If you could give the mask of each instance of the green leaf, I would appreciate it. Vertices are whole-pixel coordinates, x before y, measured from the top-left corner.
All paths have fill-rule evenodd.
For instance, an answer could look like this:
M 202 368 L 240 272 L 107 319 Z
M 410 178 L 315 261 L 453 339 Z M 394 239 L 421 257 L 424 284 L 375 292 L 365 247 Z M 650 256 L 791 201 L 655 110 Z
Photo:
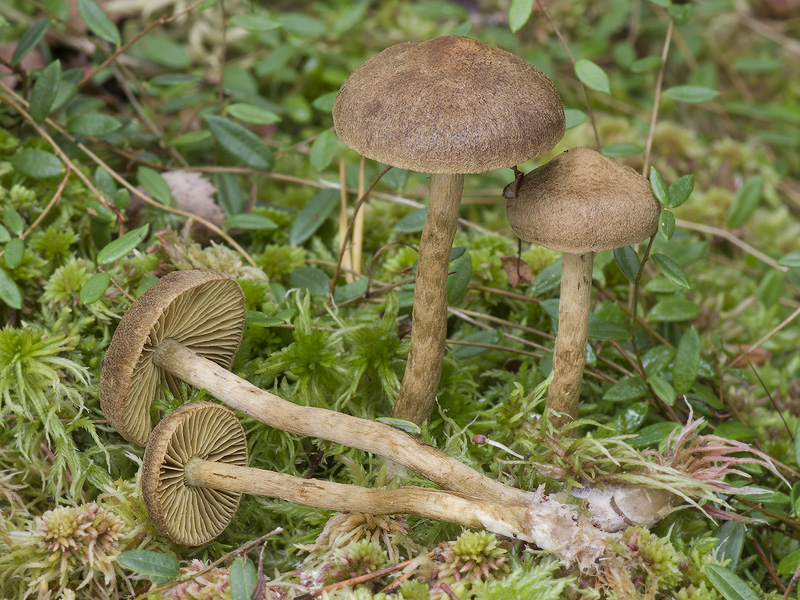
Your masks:
M 590 318 L 588 326 L 588 337 L 593 339 L 606 340 L 612 340 L 627 339 L 630 335 L 630 331 L 623 325 L 610 321 L 602 320 L 595 318 Z
M 11 237 L 8 231 L 4 226 L 0 224 L 0 243 L 4 243 L 10 240 L 12 238 Z
M 50 25 L 49 19 L 45 18 L 34 22 L 23 32 L 15 48 L 11 58 L 11 65 L 19 65 L 23 58 L 41 41 Z
M 227 217 L 224 221 L 224 226 L 228 228 L 237 228 L 245 230 L 259 231 L 277 229 L 277 224 L 266 216 L 255 214 L 247 214 L 243 213 Z
M 580 59 L 575 62 L 574 69 L 575 73 L 579 80 L 587 87 L 596 91 L 602 92 L 607 94 L 611 94 L 610 85 L 610 81 L 607 74 L 603 70 L 603 69 L 593 62 L 587 59 Z
M 623 143 L 611 144 L 602 148 L 602 153 L 603 155 L 610 158 L 622 158 L 641 154 L 643 150 L 638 144 L 630 142 Z
M 271 19 L 267 13 L 261 12 L 253 13 L 237 15 L 230 19 L 231 24 L 251 32 L 265 32 L 277 29 L 281 27 L 281 23 Z
M 427 208 L 423 208 L 421 209 L 415 210 L 401 218 L 394 226 L 395 230 L 406 233 L 414 233 L 422 231 L 425 224 L 427 213 Z
M 285 317 L 277 316 L 269 316 L 262 312 L 248 310 L 246 313 L 246 324 L 249 326 L 261 327 L 265 328 L 272 327 L 285 323 L 287 319 Z
M 467 251 L 462 256 L 455 260 L 450 266 L 446 284 L 447 294 L 447 301 L 449 305 L 456 305 L 464 296 L 472 275 L 472 266 L 471 257 Z
M 673 405 L 677 395 L 676 391 L 670 383 L 661 377 L 656 375 L 648 377 L 648 381 L 652 387 L 657 396 L 670 406 Z
M 368 280 L 364 278 L 336 287 L 334 291 L 334 299 L 338 302 L 343 302 L 357 297 L 362 296 L 366 293 L 367 289 Z
M 718 565 L 706 565 L 705 568 L 706 575 L 718 592 L 720 592 L 726 600 L 759 600 L 759 596 L 748 586 L 746 582 L 729 570 Z
M 509 11 L 509 18 L 508 16 L 510 30 L 515 33 L 521 29 L 528 21 L 533 11 L 534 4 L 534 0 L 512 0 Z
M 654 194 L 661 204 L 668 207 L 670 199 L 668 188 L 661 174 L 657 171 L 655 167 L 651 166 L 649 173 L 649 180 Z
M 562 259 L 558 259 L 540 271 L 532 282 L 531 291 L 535 298 L 556 288 L 560 285 L 562 268 Z
M 253 124 L 262 125 L 267 125 L 279 122 L 282 119 L 274 112 L 258 106 L 246 103 L 235 103 L 227 107 L 226 112 L 238 120 Z
M 671 239 L 674 233 L 676 227 L 674 214 L 670 211 L 666 209 L 663 209 L 659 216 L 658 228 L 661 235 L 667 240 Z
M 22 217 L 16 209 L 9 205 L 4 208 L 4 219 L 6 224 L 11 232 L 19 237 L 23 233 L 24 227 L 24 221 Z
M 784 273 L 776 270 L 771 270 L 763 277 L 758 286 L 756 296 L 766 307 L 774 306 L 780 299 L 783 293 L 783 287 L 785 279 Z
M 17 237 L 12 239 L 6 244 L 4 254 L 4 259 L 6 266 L 10 269 L 16 269 L 22 262 L 25 249 L 25 245 L 22 238 Z
M 231 565 L 229 572 L 229 581 L 231 589 L 232 600 L 250 600 L 258 582 L 258 577 L 256 569 L 251 560 L 245 564 L 242 558 L 237 558 Z
M 204 142 L 212 137 L 210 131 L 204 128 L 203 130 L 191 131 L 173 138 L 169 142 L 170 146 L 175 147 L 188 146 Z
M 119 129 L 122 127 L 122 123 L 113 117 L 105 114 L 93 112 L 81 114 L 69 120 L 67 124 L 67 130 L 74 134 L 87 137 L 101 137 Z
M 745 532 L 745 528 L 744 524 L 726 520 L 713 536 L 718 540 L 715 546 L 715 551 L 717 558 L 723 561 L 727 559 L 730 561 L 726 567 L 735 572 L 739 561 L 744 544 Z
M 500 336 L 498 332 L 494 330 L 482 330 L 464 337 L 462 341 L 473 343 L 490 344 L 498 344 L 500 340 Z M 455 345 L 452 350 L 453 355 L 460 359 L 464 359 L 480 355 L 488 351 L 490 349 L 476 346 Z
M 50 113 L 56 96 L 61 78 L 61 66 L 59 60 L 55 60 L 49 64 L 46 68 L 41 71 L 33 87 L 30 98 L 30 116 L 38 123 L 43 123 Z
M 332 130 L 326 130 L 319 134 L 312 144 L 309 153 L 309 158 L 311 165 L 315 170 L 320 171 L 326 168 L 332 160 L 335 152 L 338 139 L 336 133 Z
M 674 322 L 687 321 L 696 318 L 700 313 L 700 309 L 696 304 L 685 298 L 678 296 L 673 296 L 663 300 L 654 306 L 649 312 L 647 316 L 648 320 L 664 322 Z
M 565 118 L 566 122 L 565 129 L 568 130 L 578 126 L 586 122 L 587 118 L 586 113 L 580 110 L 574 109 L 565 109 Z
M 240 213 L 246 208 L 246 201 L 240 185 L 237 176 L 232 173 L 219 173 L 214 176 L 214 184 L 218 191 L 218 203 L 228 217 Z
M 120 553 L 117 560 L 122 565 L 131 570 L 148 575 L 156 585 L 167 583 L 178 577 L 180 573 L 178 560 L 174 556 L 167 554 L 145 550 L 138 549 Z
M 657 446 L 660 442 L 668 437 L 671 433 L 680 428 L 678 423 L 662 421 L 645 427 L 638 431 L 638 436 L 628 441 L 630 445 L 637 449 L 641 449 L 651 446 Z
M 130 192 L 124 188 L 120 188 L 114 192 L 112 199 L 115 206 L 123 211 L 127 207 L 130 201 Z
M 757 433 L 749 427 L 741 423 L 732 421 L 729 421 L 722 423 L 715 429 L 714 434 L 719 437 L 723 437 L 731 440 L 744 441 L 755 439 L 757 437 Z
M 292 225 L 289 235 L 289 240 L 290 244 L 297 245 L 302 244 L 312 236 L 326 220 L 330 214 L 339 202 L 339 192 L 336 190 L 323 190 L 312 198 L 295 219 Z
M 685 394 L 691 389 L 697 377 L 700 359 L 700 341 L 696 328 L 693 326 L 684 333 L 678 346 L 673 365 L 673 385 L 677 394 Z
M 796 464 L 800 464 L 800 418 L 798 421 L 795 432 L 794 440 L 794 447 L 796 462 Z
M 158 172 L 151 168 L 144 166 L 139 166 L 137 173 L 137 178 L 138 184 L 148 192 L 155 200 L 164 205 L 169 206 L 173 205 L 174 201 L 169 186 L 164 178 Z
M 292 272 L 289 277 L 290 284 L 296 288 L 308 290 L 313 295 L 323 296 L 328 293 L 330 280 L 327 274 L 323 271 L 317 268 L 311 267 L 300 267 Z
M 201 76 L 188 73 L 168 73 L 154 76 L 150 81 L 151 84 L 156 85 L 168 86 L 194 84 L 203 80 Z
M 273 160 L 272 153 L 262 140 L 253 133 L 240 125 L 221 116 L 208 115 L 204 118 L 211 132 L 222 147 L 232 155 L 254 169 L 267 170 L 272 166 Z
M 136 248 L 141 241 L 145 239 L 149 231 L 149 223 L 125 234 L 116 240 L 107 245 L 98 253 L 97 262 L 101 264 L 108 264 L 120 259 Z
M 44 179 L 56 177 L 63 173 L 63 165 L 59 158 L 47 151 L 39 149 L 26 149 L 19 152 L 12 157 L 11 162 L 12 167 L 18 172 L 26 176 L 36 179 Z
M 623 274 L 631 283 L 634 283 L 637 274 L 640 268 L 640 262 L 638 256 L 635 251 L 631 246 L 624 246 L 626 247 L 615 249 L 613 251 L 615 259 Z
M 608 389 L 603 396 L 603 399 L 611 402 L 628 402 L 645 397 L 649 391 L 647 385 L 641 377 L 625 377 L 619 381 Z
M 337 18 L 333 24 L 332 29 L 337 36 L 342 36 L 353 29 L 362 22 L 365 16 L 368 2 L 363 0 L 358 2 L 354 2 L 341 14 Z
M 734 229 L 742 226 L 750 217 L 757 207 L 761 196 L 762 186 L 762 176 L 754 176 L 743 183 L 737 192 L 730 209 L 728 216 L 728 227 Z
M 690 283 L 688 277 L 677 263 L 673 259 L 666 255 L 658 253 L 654 253 L 650 256 L 661 273 L 671 281 L 677 285 L 684 288 L 690 288 Z
M 13 280 L 5 270 L 0 269 L 0 299 L 11 308 L 18 310 L 22 308 L 22 297 L 21 292 L 15 281 Z
M 793 251 L 788 253 L 782 257 L 777 261 L 779 265 L 789 268 L 800 268 L 800 251 Z
M 666 97 L 679 102 L 690 103 L 702 103 L 712 100 L 718 96 L 719 92 L 708 87 L 687 85 L 674 86 L 665 90 L 662 94 Z
M 649 57 L 644 57 L 633 62 L 629 67 L 632 72 L 637 73 L 643 73 L 653 71 L 659 68 L 662 64 L 662 59 L 658 56 L 647 56 Z
M 671 208 L 676 208 L 682 205 L 689 197 L 693 191 L 694 183 L 694 175 L 685 175 L 671 183 L 668 189 L 669 200 L 668 207 Z
M 80 293 L 80 300 L 84 305 L 88 305 L 94 303 L 104 295 L 110 284 L 110 276 L 106 273 L 95 273 L 82 287 Z
M 338 94 L 338 90 L 329 92 L 318 97 L 312 102 L 312 106 L 316 109 L 329 114 L 332 112 L 333 105 Z
M 105 13 L 101 7 L 96 4 L 93 0 L 78 0 L 78 11 L 88 28 L 96 35 L 100 38 L 116 46 L 120 46 L 121 42 L 120 35 L 118 29 Z

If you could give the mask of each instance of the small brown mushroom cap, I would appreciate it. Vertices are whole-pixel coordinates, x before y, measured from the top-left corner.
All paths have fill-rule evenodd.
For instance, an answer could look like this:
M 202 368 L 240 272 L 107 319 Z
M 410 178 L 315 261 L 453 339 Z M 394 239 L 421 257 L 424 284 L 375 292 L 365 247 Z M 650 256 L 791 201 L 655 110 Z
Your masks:
M 611 250 L 639 242 L 656 233 L 661 206 L 653 194 L 649 182 L 631 167 L 614 161 L 593 150 L 586 148 L 575 148 L 564 152 L 547 163 L 524 176 L 516 197 L 507 201 L 507 213 L 509 222 L 516 235 L 524 241 L 537 244 L 551 249 L 574 254 Z
M 565 131 L 565 115 L 556 87 L 537 67 L 505 51 L 461 36 L 445 36 L 422 42 L 410 42 L 392 46 L 373 57 L 352 73 L 339 92 L 333 107 L 334 128 L 343 142 L 366 157 L 390 165 L 419 172 L 461 174 L 484 172 L 520 164 L 546 153 L 560 141 Z
M 248 458 L 246 435 L 241 424 L 232 411 L 222 406 L 209 402 L 190 402 L 170 412 L 155 427 L 146 448 L 142 465 L 142 494 L 150 517 L 157 529 L 174 542 L 183 545 L 200 545 L 213 539 L 223 531 L 234 517 L 239 505 L 241 494 L 188 485 L 185 480 L 186 465 L 193 458 L 247 467 Z
M 104 359 L 100 384 L 101 407 L 110 424 L 127 440 L 142 445 L 146 443 L 152 427 L 151 403 L 162 394 L 159 387 L 164 386 L 176 395 L 180 392 L 180 381 L 152 363 L 153 351 L 163 339 L 171 338 L 225 368 L 229 368 L 242 340 L 246 315 L 244 295 L 236 280 L 229 275 L 203 269 L 175 271 L 162 278 L 136 300 L 120 321 Z

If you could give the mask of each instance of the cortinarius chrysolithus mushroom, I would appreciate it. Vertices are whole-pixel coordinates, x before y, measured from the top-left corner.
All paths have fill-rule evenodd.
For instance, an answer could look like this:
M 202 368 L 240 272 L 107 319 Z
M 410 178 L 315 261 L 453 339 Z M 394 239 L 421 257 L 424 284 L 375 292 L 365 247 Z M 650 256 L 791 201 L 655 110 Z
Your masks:
M 553 363 L 554 378 L 548 390 L 547 407 L 561 415 L 553 418 L 554 425 L 561 425 L 577 417 L 579 397 L 585 359 L 591 296 L 593 256 L 595 252 L 616 249 L 642 241 L 656 232 L 661 208 L 647 180 L 632 168 L 614 161 L 591 149 L 574 148 L 559 155 L 546 164 L 525 175 L 515 198 L 507 199 L 507 212 L 510 225 L 519 239 L 563 252 L 558 332 L 555 344 Z
M 244 429 L 230 409 L 208 402 L 191 402 L 171 411 L 154 429 L 146 448 L 142 466 L 142 491 L 149 515 L 157 528 L 175 543 L 195 546 L 210 541 L 225 529 L 236 513 L 242 493 L 258 494 L 331 510 L 361 512 L 374 515 L 406 513 L 489 531 L 533 543 L 566 561 L 578 563 L 581 568 L 593 570 L 606 550 L 610 535 L 595 528 L 585 519 L 567 507 L 542 496 L 538 497 L 527 506 L 509 506 L 462 496 L 449 492 L 424 488 L 375 489 L 304 478 L 247 467 L 247 445 Z
M 234 278 L 224 274 L 199 269 L 173 272 L 162 278 L 137 299 L 123 317 L 114 335 L 103 363 L 100 390 L 101 407 L 109 422 L 129 441 L 144 445 L 151 432 L 151 405 L 162 384 L 177 394 L 179 380 L 199 389 L 205 389 L 214 397 L 247 415 L 278 429 L 340 443 L 382 456 L 417 472 L 447 489 L 505 504 L 527 504 L 531 494 L 488 478 L 441 451 L 402 431 L 387 425 L 320 408 L 297 405 L 260 389 L 228 370 L 241 339 L 245 321 L 244 294 Z
M 445 350 L 447 309 L 446 282 L 450 253 L 456 229 L 464 175 L 512 167 L 540 156 L 551 150 L 565 134 L 565 116 L 558 93 L 552 82 L 535 66 L 502 50 L 465 37 L 447 36 L 421 42 L 409 42 L 389 47 L 360 66 L 343 85 L 333 106 L 334 127 L 341 140 L 364 156 L 386 164 L 432 175 L 427 217 L 420 241 L 415 287 L 410 352 L 402 384 L 392 416 L 421 424 L 432 412 Z

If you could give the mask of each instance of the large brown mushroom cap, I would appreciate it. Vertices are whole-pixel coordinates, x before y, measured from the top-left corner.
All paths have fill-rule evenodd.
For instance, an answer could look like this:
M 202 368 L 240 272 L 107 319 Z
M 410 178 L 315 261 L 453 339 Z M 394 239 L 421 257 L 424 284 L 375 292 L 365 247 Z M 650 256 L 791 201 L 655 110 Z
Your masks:
M 163 339 L 171 338 L 225 368 L 229 368 L 242 340 L 246 314 L 243 292 L 234 278 L 225 274 L 203 269 L 172 272 L 161 279 L 136 300 L 120 321 L 103 362 L 100 390 L 101 407 L 110 424 L 127 440 L 141 445 L 145 444 L 152 428 L 151 404 L 161 393 L 159 386 L 166 386 L 174 395 L 180 392 L 180 381 L 152 363 L 153 351 Z
M 248 458 L 246 435 L 241 424 L 232 411 L 222 406 L 209 402 L 191 402 L 172 411 L 155 427 L 146 448 L 142 465 L 142 492 L 148 513 L 157 529 L 174 542 L 183 545 L 200 545 L 213 539 L 223 531 L 234 517 L 239 505 L 241 494 L 187 485 L 184 474 L 187 463 L 193 458 L 247 467 Z
M 522 240 L 567 253 L 580 254 L 615 249 L 639 242 L 656 233 L 661 206 L 653 194 L 649 182 L 631 167 L 616 162 L 589 148 L 574 148 L 559 155 L 544 165 L 525 175 L 516 197 L 507 201 L 508 220 L 516 235 Z
M 520 164 L 546 153 L 560 141 L 565 132 L 565 117 L 559 95 L 553 83 L 538 68 L 503 50 L 461 36 L 446 36 L 423 42 L 410 42 L 392 46 L 370 59 L 354 72 L 341 88 L 333 107 L 335 129 L 342 141 L 365 157 L 390 165 L 423 173 L 479 173 Z

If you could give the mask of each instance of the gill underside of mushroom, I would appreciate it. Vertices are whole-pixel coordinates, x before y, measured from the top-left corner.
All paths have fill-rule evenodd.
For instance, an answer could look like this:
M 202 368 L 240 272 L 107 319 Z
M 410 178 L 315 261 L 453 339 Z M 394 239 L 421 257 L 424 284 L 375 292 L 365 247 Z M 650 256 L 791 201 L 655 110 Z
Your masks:
M 203 358 L 174 340 L 166 339 L 161 342 L 154 352 L 152 359 L 155 364 L 179 379 L 198 389 L 205 389 L 214 397 L 235 409 L 274 428 L 293 433 L 333 441 L 385 457 L 415 471 L 445 488 L 461 493 L 508 505 L 523 505 L 529 503 L 531 494 L 522 490 L 510 487 L 485 476 L 443 452 L 400 430 L 387 425 L 316 407 L 296 405 L 257 387 L 213 362 Z
M 449 259 L 457 226 L 458 214 L 464 179 L 463 174 L 432 174 L 430 196 L 427 215 L 419 246 L 419 255 L 416 272 L 410 348 L 404 378 L 391 416 L 421 424 L 431 416 L 441 373 L 445 349 L 447 325 L 447 300 L 446 283 L 449 266 Z
M 608 549 L 608 544 L 615 536 L 598 529 L 568 506 L 537 492 L 526 506 L 509 506 L 461 496 L 448 492 L 424 488 L 374 489 L 311 479 L 302 479 L 294 476 L 194 458 L 185 467 L 185 481 L 187 485 L 235 493 L 258 494 L 325 509 L 373 514 L 413 514 L 427 518 L 449 522 L 467 527 L 486 530 L 505 536 L 529 542 L 571 564 L 576 564 L 584 571 L 595 570 Z
M 554 348 L 553 367 L 554 378 L 548 390 L 547 406 L 550 411 L 555 411 L 558 415 L 551 415 L 551 422 L 558 428 L 578 418 L 578 404 L 585 361 L 585 354 L 588 337 L 588 326 L 591 298 L 592 272 L 594 253 L 574 254 L 564 252 L 562 258 L 562 272 L 558 330 Z

